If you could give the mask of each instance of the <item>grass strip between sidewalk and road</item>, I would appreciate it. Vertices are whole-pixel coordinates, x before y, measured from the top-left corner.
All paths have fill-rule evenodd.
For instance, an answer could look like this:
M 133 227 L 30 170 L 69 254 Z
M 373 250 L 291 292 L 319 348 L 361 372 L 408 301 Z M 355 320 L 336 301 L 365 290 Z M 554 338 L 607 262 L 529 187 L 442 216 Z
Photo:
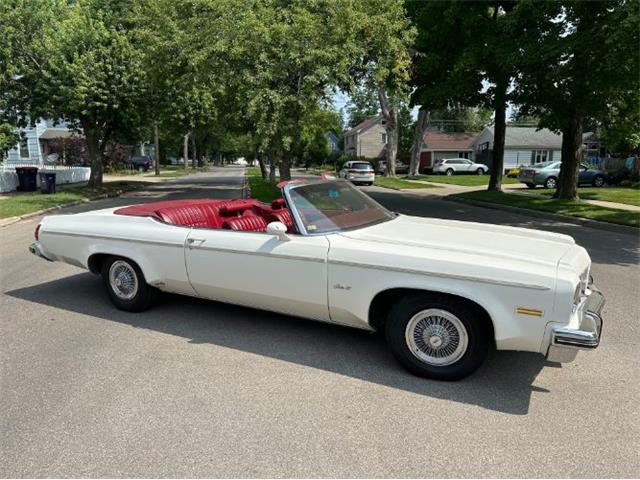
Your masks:
M 247 168 L 247 175 L 251 193 L 251 197 L 266 203 L 269 203 L 275 199 L 281 197 L 281 190 L 270 183 L 268 179 L 264 180 L 261 175 L 259 168 Z
M 640 213 L 616 209 L 602 207 L 579 201 L 556 200 L 536 195 L 523 195 L 484 191 L 473 191 L 452 195 L 453 198 L 461 198 L 481 202 L 504 205 L 553 213 L 573 217 L 583 218 L 616 224 L 636 227 L 640 227 Z
M 376 176 L 375 178 L 374 185 L 381 187 L 397 190 L 412 189 L 437 188 L 437 186 L 424 183 L 414 182 L 409 181 L 399 178 Z
M 464 186 L 488 186 L 490 175 L 454 175 L 450 176 L 442 175 L 419 175 L 406 177 L 407 179 L 440 183 Z M 514 184 L 519 183 L 517 179 L 503 176 L 502 181 L 503 184 Z
M 578 194 L 581 199 L 588 200 L 593 200 L 613 202 L 637 206 L 640 206 L 640 188 L 624 187 L 604 187 L 600 188 L 578 188 Z M 550 197 L 556 192 L 553 190 L 539 190 L 538 189 L 529 191 L 549 197 Z
M 17 217 L 42 210 L 63 206 L 71 203 L 88 201 L 111 196 L 115 196 L 128 191 L 138 190 L 148 186 L 151 183 L 142 181 L 116 181 L 104 183 L 102 187 L 84 187 L 66 188 L 54 194 L 44 194 L 39 191 L 22 193 L 14 193 L 9 195 L 5 198 L 0 199 L 0 218 Z

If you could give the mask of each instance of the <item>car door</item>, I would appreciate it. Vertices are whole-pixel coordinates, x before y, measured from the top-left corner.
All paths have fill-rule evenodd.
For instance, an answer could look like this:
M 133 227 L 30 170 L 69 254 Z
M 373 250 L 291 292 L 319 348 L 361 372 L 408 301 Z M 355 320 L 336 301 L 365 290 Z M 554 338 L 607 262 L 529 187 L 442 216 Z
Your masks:
M 579 165 L 578 180 L 578 184 L 586 184 L 591 183 L 593 175 L 591 171 L 585 166 L 583 165 Z
M 472 161 L 468 160 L 461 160 L 462 164 L 461 167 L 463 168 L 465 173 L 471 172 L 472 170 L 475 171 L 474 164 Z
M 189 280 L 196 293 L 205 298 L 320 320 L 328 320 L 327 289 L 327 257 L 329 245 L 326 236 L 304 236 L 290 233 L 288 241 L 282 241 L 271 234 L 220 229 L 192 229 L 187 237 L 185 256 Z

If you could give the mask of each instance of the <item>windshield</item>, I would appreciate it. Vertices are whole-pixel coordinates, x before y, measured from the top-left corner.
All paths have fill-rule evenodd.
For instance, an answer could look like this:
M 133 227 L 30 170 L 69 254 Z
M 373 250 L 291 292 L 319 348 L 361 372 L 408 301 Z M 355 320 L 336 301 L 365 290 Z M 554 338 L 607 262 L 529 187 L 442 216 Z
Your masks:
M 394 214 L 390 212 L 354 187 L 350 183 L 343 181 L 329 181 L 292 187 L 289 192 L 289 196 L 295 210 L 308 233 L 326 233 L 347 230 L 367 226 L 394 218 Z

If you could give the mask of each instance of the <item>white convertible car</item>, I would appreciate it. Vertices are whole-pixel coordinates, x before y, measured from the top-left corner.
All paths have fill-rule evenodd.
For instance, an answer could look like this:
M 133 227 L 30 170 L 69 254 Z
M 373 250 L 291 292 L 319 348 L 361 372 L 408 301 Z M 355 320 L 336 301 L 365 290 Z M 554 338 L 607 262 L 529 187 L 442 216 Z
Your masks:
M 189 295 L 369 330 L 383 331 L 394 355 L 409 371 L 429 378 L 452 380 L 467 376 L 481 365 L 490 348 L 538 352 L 555 362 L 573 361 L 578 349 L 595 349 L 601 340 L 603 296 L 590 284 L 590 256 L 568 236 L 519 228 L 414 217 L 391 213 L 344 180 L 292 181 L 282 187 L 283 197 L 269 205 L 253 200 L 190 200 L 168 201 L 68 215 L 46 216 L 36 229 L 36 239 L 29 251 L 47 260 L 65 262 L 102 275 L 107 292 L 117 308 L 138 313 L 152 306 L 161 291 Z

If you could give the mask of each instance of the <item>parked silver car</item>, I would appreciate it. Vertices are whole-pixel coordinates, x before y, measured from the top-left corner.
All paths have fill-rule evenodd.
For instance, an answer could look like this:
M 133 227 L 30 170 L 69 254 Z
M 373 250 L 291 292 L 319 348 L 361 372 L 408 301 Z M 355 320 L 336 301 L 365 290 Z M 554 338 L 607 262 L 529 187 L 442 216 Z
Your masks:
M 463 158 L 455 158 L 451 159 L 443 159 L 436 162 L 433 168 L 433 173 L 437 173 L 439 174 L 443 173 L 449 176 L 456 174 L 473 174 L 482 175 L 487 173 L 489 169 L 487 165 L 476 163 L 470 160 Z
M 549 161 L 526 167 L 522 167 L 518 176 L 518 180 L 522 183 L 526 184 L 528 188 L 534 188 L 538 185 L 542 185 L 546 188 L 556 188 L 560 171 L 561 161 Z M 578 185 L 590 185 L 596 187 L 601 187 L 605 185 L 605 172 L 596 168 L 592 168 L 586 165 L 579 165 Z
M 373 185 L 375 178 L 375 174 L 373 166 L 369 162 L 363 161 L 347 161 L 337 175 L 341 178 L 349 180 L 354 183 L 361 183 L 369 185 Z

